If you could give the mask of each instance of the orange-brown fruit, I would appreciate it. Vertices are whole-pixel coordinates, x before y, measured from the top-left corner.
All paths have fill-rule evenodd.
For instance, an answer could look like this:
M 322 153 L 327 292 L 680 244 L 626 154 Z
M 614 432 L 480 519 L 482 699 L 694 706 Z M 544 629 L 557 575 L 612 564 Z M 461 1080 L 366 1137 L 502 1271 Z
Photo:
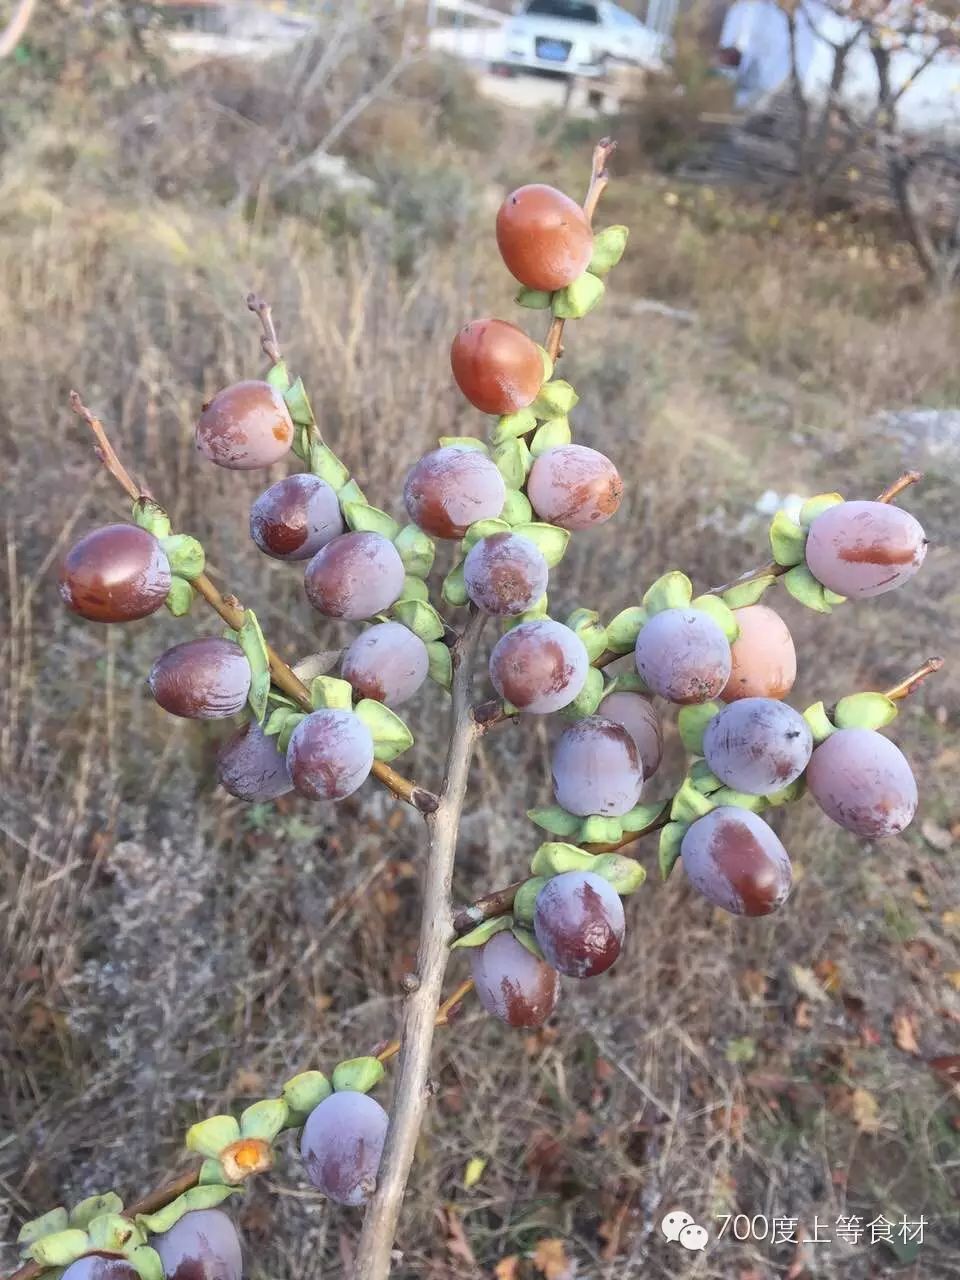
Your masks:
M 497 242 L 506 267 L 519 282 L 531 289 L 552 292 L 568 285 L 586 270 L 593 253 L 593 236 L 589 222 L 581 206 L 559 190 L 544 184 L 531 184 L 517 189 L 508 196 L 499 210 L 496 223 Z
M 283 458 L 291 448 L 294 437 L 293 421 L 281 393 L 265 381 L 248 380 L 236 383 L 219 392 L 203 409 L 196 428 L 196 442 L 198 450 L 216 464 L 229 469 L 254 469 L 269 466 Z
M 733 610 L 740 629 L 739 637 L 731 644 L 731 676 L 719 697 L 725 702 L 756 697 L 784 699 L 792 688 L 797 674 L 797 657 L 795 647 L 787 626 L 775 611 L 761 603 Z
M 513 413 L 530 405 L 539 392 L 544 380 L 544 365 L 540 348 L 520 328 L 508 322 L 493 318 L 476 320 L 467 324 L 455 337 L 451 349 L 451 366 L 458 386 L 470 403 L 485 413 L 500 415 Z

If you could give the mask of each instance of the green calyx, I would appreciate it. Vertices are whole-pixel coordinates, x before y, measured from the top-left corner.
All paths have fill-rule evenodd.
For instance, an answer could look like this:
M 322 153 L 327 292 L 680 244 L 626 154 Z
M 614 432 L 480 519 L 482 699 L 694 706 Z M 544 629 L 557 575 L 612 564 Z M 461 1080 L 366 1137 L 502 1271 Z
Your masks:
M 549 605 L 548 596 L 546 592 L 531 608 L 518 615 L 514 615 L 503 622 L 503 631 L 510 630 L 524 622 L 539 620 L 549 617 Z
M 300 1127 L 308 1115 L 334 1091 L 325 1073 L 313 1070 L 297 1074 L 285 1083 L 282 1090 L 282 1096 L 287 1106 L 288 1116 L 287 1127 Z
M 836 727 L 828 717 L 823 701 L 818 701 L 803 712 L 803 716 L 811 730 L 814 743 L 818 745 L 824 741 L 836 731 Z
M 623 225 L 613 225 L 594 235 L 593 254 L 587 269 L 594 276 L 603 276 L 619 263 L 625 250 L 629 235 L 629 229 Z
M 440 640 L 445 633 L 445 626 L 437 611 L 426 601 L 419 599 L 401 599 L 392 606 L 392 615 L 425 643 Z
M 203 573 L 205 566 L 205 554 L 201 543 L 190 535 L 176 534 L 160 539 L 160 544 L 166 556 L 172 573 L 178 577 L 191 581 Z
M 501 518 L 487 518 L 476 521 L 469 526 L 461 542 L 461 550 L 464 555 L 478 542 L 484 538 L 499 533 L 510 532 L 511 527 L 507 521 Z
M 693 594 L 692 585 L 689 578 L 681 572 L 675 570 L 662 575 L 646 590 L 641 603 L 649 618 L 667 609 L 684 608 L 690 605 Z
M 297 426 L 311 429 L 316 427 L 316 420 L 301 377 L 299 377 L 283 391 L 284 399 L 292 419 Z
M 337 492 L 337 496 L 342 510 L 349 504 L 355 503 L 366 504 L 366 498 L 355 479 L 350 478 Z
M 805 564 L 797 564 L 784 575 L 782 580 L 785 588 L 791 596 L 804 606 L 818 613 L 827 614 L 831 612 L 834 605 L 843 602 L 844 598 L 830 591 L 817 581 Z
M 182 617 L 189 613 L 193 601 L 194 591 L 190 582 L 183 578 L 173 577 L 171 581 L 171 585 L 164 604 L 173 617 Z
M 425 580 L 432 569 L 435 557 L 436 547 L 433 539 L 412 523 L 404 526 L 393 538 L 393 543 L 400 557 L 407 575 Z
M 776 576 L 772 574 L 763 574 L 742 583 L 735 583 L 722 593 L 722 600 L 732 609 L 742 608 L 755 604 L 760 600 L 767 589 L 777 581 Z
M 375 1057 L 365 1056 L 340 1062 L 333 1070 L 331 1080 L 335 1092 L 354 1092 L 367 1093 L 379 1083 L 385 1073 L 383 1064 Z
M 544 383 L 530 408 L 537 419 L 550 420 L 568 415 L 579 401 L 579 396 L 571 384 L 563 379 L 554 379 Z
M 591 664 L 608 648 L 606 628 L 599 622 L 599 614 L 595 611 L 579 607 L 566 619 L 566 626 L 578 636 L 585 646 Z
M 536 521 L 513 526 L 513 532 L 526 538 L 535 544 L 543 556 L 549 568 L 553 568 L 560 563 L 568 547 L 571 536 L 570 531 L 544 522 Z
M 713 800 L 700 793 L 688 777 L 674 795 L 671 805 L 670 814 L 672 821 L 682 822 L 688 825 L 717 807 Z
M 248 1107 L 240 1115 L 240 1133 L 242 1138 L 257 1138 L 272 1143 L 279 1133 L 286 1127 L 288 1119 L 288 1105 L 283 1097 L 260 1100 Z
M 688 823 L 673 821 L 668 824 L 661 830 L 658 847 L 658 862 L 662 880 L 667 880 L 680 856 L 682 841 L 689 826 Z
M 573 438 L 568 418 L 564 416 L 543 422 L 536 431 L 530 443 L 531 456 L 535 459 L 547 450 L 569 444 Z
M 421 578 L 405 575 L 403 587 L 400 598 L 404 600 L 420 600 L 429 604 L 429 589 L 426 582 Z
M 720 627 L 728 641 L 732 644 L 739 637 L 739 625 L 730 607 L 720 597 L 709 594 L 704 594 L 692 600 L 690 607 L 701 612 L 708 614 Z
M 600 845 L 611 844 L 619 842 L 623 835 L 623 828 L 620 819 L 616 817 L 601 815 L 593 815 L 583 818 L 578 837 L 581 843 L 591 845 Z
M 651 691 L 643 679 L 636 671 L 627 671 L 619 673 L 608 682 L 604 693 L 605 697 L 614 692 L 632 692 L 649 695 Z
M 833 721 L 838 729 L 849 729 L 853 728 L 879 730 L 895 719 L 898 713 L 897 703 L 880 692 L 862 692 L 841 698 L 834 709 Z
M 439 640 L 427 643 L 428 665 L 428 677 L 449 692 L 452 685 L 452 655 L 448 646 Z
M 831 507 L 843 503 L 845 499 L 839 494 L 834 492 L 814 496 L 806 501 L 802 506 L 798 514 L 799 523 L 804 529 L 808 529 L 810 525 L 818 516 Z
M 394 712 L 378 701 L 370 699 L 363 699 L 355 706 L 355 713 L 367 726 L 373 736 L 375 759 L 384 762 L 392 760 L 412 746 L 414 741 L 413 734 L 404 722 Z
M 171 535 L 171 523 L 169 517 L 164 509 L 152 499 L 142 496 L 133 503 L 132 511 L 133 519 L 136 524 L 150 533 L 160 541 Z
M 491 443 L 496 446 L 527 434 L 535 429 L 537 425 L 537 419 L 532 409 L 526 408 L 510 414 L 500 416 L 491 435 Z
M 287 366 L 283 360 L 279 360 L 272 365 L 265 378 L 269 385 L 282 394 L 285 394 L 290 386 L 290 378 Z
M 519 490 L 508 488 L 501 514 L 501 519 L 511 527 L 532 522 L 533 518 L 533 513 L 531 505 L 525 494 Z
M 562 715 L 570 719 L 580 719 L 595 713 L 606 691 L 604 685 L 604 679 L 602 671 L 595 667 L 590 667 L 583 687 L 575 699 L 563 709 Z
M 341 501 L 344 520 L 350 530 L 356 532 L 375 532 L 393 542 L 401 530 L 398 522 L 386 513 L 364 502 Z
M 353 710 L 353 689 L 348 681 L 335 677 L 322 675 L 314 678 L 311 683 L 310 690 L 311 705 L 314 710 L 327 709 Z
M 620 817 L 620 822 L 624 833 L 634 834 L 644 832 L 660 819 L 671 802 L 667 800 L 663 800 L 644 804 L 639 804 Z
M 537 876 L 529 879 L 518 889 L 515 895 L 513 905 L 513 919 L 523 924 L 533 923 L 536 900 L 541 890 L 548 882 L 549 876 Z
M 494 448 L 491 457 L 503 477 L 507 489 L 521 490 L 532 463 L 531 451 L 523 438 L 514 438 L 506 441 Z
M 310 471 L 330 485 L 338 494 L 350 480 L 349 470 L 327 446 L 318 442 L 313 442 L 309 450 L 309 461 Z
M 590 870 L 608 882 L 620 896 L 627 896 L 637 891 L 646 880 L 646 869 L 634 859 L 614 852 L 600 855 L 595 858 Z
M 722 709 L 722 703 L 711 701 L 705 703 L 683 706 L 678 715 L 677 722 L 680 735 L 684 747 L 689 754 L 699 756 L 703 754 L 702 742 L 704 733 L 709 723 Z
M 122 1213 L 123 1203 L 120 1197 L 112 1191 L 102 1194 L 94 1195 L 85 1199 L 72 1208 L 69 1213 L 69 1226 L 76 1228 L 87 1228 L 94 1219 L 104 1214 L 118 1215 Z
M 546 959 L 533 930 L 516 923 L 512 927 L 511 932 L 515 939 L 526 949 L 537 958 L 541 960 Z
M 271 681 L 269 659 L 266 643 L 255 613 L 247 608 L 244 614 L 244 621 L 237 635 L 237 640 L 251 667 L 251 679 L 248 703 L 258 724 L 263 724 L 266 713 Z
M 606 627 L 607 647 L 615 653 L 624 654 L 633 650 L 640 630 L 647 620 L 646 610 L 639 606 L 633 606 L 619 612 Z
M 443 436 L 438 438 L 438 442 L 441 447 L 455 447 L 463 450 L 481 452 L 488 455 L 490 451 L 487 443 L 478 437 L 466 436 Z
M 153 1235 L 169 1231 L 186 1214 L 197 1210 L 217 1207 L 232 1194 L 238 1191 L 239 1187 L 226 1185 L 222 1183 L 209 1183 L 195 1186 L 186 1191 L 169 1204 L 152 1214 L 142 1214 L 137 1216 L 137 1223 L 143 1232 Z
M 464 579 L 462 560 L 446 575 L 441 588 L 441 597 L 447 603 L 456 607 L 466 605 L 469 599 Z
M 605 285 L 602 279 L 588 270 L 564 288 L 554 293 L 551 305 L 553 314 L 557 318 L 567 320 L 583 318 L 598 306 L 602 300 L 605 292 Z
M 569 812 L 559 805 L 553 805 L 529 810 L 526 815 L 533 823 L 550 834 L 565 837 L 572 837 L 578 833 L 582 824 L 582 818 Z
M 778 511 L 774 517 L 769 530 L 769 538 L 774 560 L 780 565 L 788 567 L 803 563 L 806 540 L 806 531 L 783 511 Z
M 513 917 L 509 915 L 495 917 L 485 920 L 473 929 L 459 937 L 451 945 L 450 950 L 474 948 L 482 946 L 497 933 L 510 928 L 513 923 Z
M 221 1152 L 241 1137 L 239 1122 L 233 1116 L 224 1114 L 211 1117 L 194 1124 L 188 1129 L 185 1140 L 187 1149 L 209 1158 L 218 1159 Z
M 586 870 L 591 868 L 596 857 L 571 844 L 556 842 L 547 842 L 539 846 L 531 862 L 531 871 L 534 877 L 550 877 L 574 870 Z
M 536 290 L 523 287 L 517 293 L 514 300 L 519 305 L 531 309 L 541 310 L 549 307 L 553 296 L 550 292 Z

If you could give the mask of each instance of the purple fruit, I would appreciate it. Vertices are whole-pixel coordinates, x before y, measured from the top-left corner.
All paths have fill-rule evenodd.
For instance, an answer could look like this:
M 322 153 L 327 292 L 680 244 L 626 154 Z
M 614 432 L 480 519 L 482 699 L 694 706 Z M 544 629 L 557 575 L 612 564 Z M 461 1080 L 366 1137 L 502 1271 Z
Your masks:
M 400 598 L 404 583 L 404 568 L 399 554 L 393 544 L 381 534 L 367 531 L 346 533 L 334 538 L 311 559 L 305 574 L 305 588 L 308 599 L 312 606 L 328 617 L 350 620 L 363 620 L 386 610 Z
M 508 931 L 495 934 L 485 945 L 470 950 L 472 974 L 478 998 L 486 1011 L 512 1027 L 536 1027 L 542 1025 L 554 1010 L 559 996 L 559 980 L 556 971 L 533 954 Z
M 567 977 L 583 978 L 594 976 L 610 968 L 620 953 L 625 927 L 625 920 L 622 902 L 612 886 L 598 875 L 587 871 L 570 871 L 551 878 L 537 896 L 534 915 L 534 927 L 537 939 L 548 963 Z
M 171 714 L 191 719 L 212 719 L 229 717 L 242 710 L 249 694 L 251 679 L 250 665 L 241 647 L 233 641 L 217 637 L 205 637 L 181 643 L 166 651 L 153 665 L 148 680 L 152 694 L 159 705 Z
M 613 692 L 603 699 L 598 710 L 598 714 L 623 726 L 633 737 L 639 752 L 644 780 L 651 778 L 658 768 L 662 757 L 663 734 L 661 720 L 649 697 L 633 692 Z
M 344 525 L 337 496 L 332 487 L 319 477 L 308 473 L 294 473 L 267 488 L 254 502 L 250 514 L 250 534 L 257 546 L 266 554 L 279 560 L 296 561 L 310 558 L 335 537 L 344 532 Z
M 548 714 L 569 705 L 583 689 L 589 667 L 589 657 L 581 640 L 572 630 L 550 619 L 522 623 L 508 631 L 494 647 L 489 660 L 490 677 L 498 693 L 522 712 L 530 714 Z
M 278 751 L 277 736 L 267 736 L 254 721 L 248 721 L 220 749 L 217 760 L 217 776 L 222 786 L 232 795 L 242 800 L 254 802 L 268 802 L 290 792 L 294 788 L 287 767 L 285 754 Z
M 491 459 L 483 452 L 454 444 L 431 451 L 419 460 L 408 473 L 404 487 L 404 502 L 411 521 L 428 534 L 445 539 L 460 539 L 476 520 L 499 517 L 504 504 L 506 489 L 503 477 Z
M 623 726 L 599 715 L 582 718 L 563 731 L 554 748 L 552 763 L 553 786 L 557 803 L 571 813 L 581 816 L 597 815 L 622 816 L 638 803 L 643 780 L 639 753 L 633 737 Z
M 85 1255 L 73 1263 L 62 1273 L 60 1280 L 141 1280 L 133 1265 L 124 1258 L 101 1252 L 96 1252 Z
M 922 526 L 911 514 L 891 504 L 872 501 L 850 501 L 831 506 L 811 522 L 805 552 L 806 564 L 816 579 L 829 589 L 843 596 L 861 598 L 877 596 L 893 589 L 913 576 L 921 566 L 926 555 L 927 541 Z
M 527 482 L 527 495 L 535 511 L 542 520 L 569 530 L 581 530 L 605 523 L 616 513 L 622 500 L 623 482 L 615 466 L 604 454 L 582 445 L 571 444 L 546 449 L 533 463 Z
M 812 735 L 806 719 L 786 703 L 768 698 L 746 698 L 734 702 L 723 708 L 708 724 L 703 737 L 703 753 L 710 770 L 727 786 L 750 795 L 767 795 L 783 789 L 798 778 L 807 766 L 813 747 Z
M 248 380 L 237 383 L 217 393 L 203 409 L 196 428 L 196 446 L 208 459 L 225 468 L 245 470 L 266 467 L 282 459 L 290 451 L 294 436 L 293 422 L 281 393 L 265 381 Z
M 388 1115 L 380 1105 L 366 1094 L 350 1091 L 333 1093 L 316 1107 L 307 1118 L 301 1137 L 301 1153 L 310 1181 L 328 1198 L 343 1205 L 358 1206 L 367 1203 L 374 1191 L 388 1124 Z
M 869 729 L 842 729 L 832 734 L 814 750 L 805 776 L 809 790 L 823 811 L 842 827 L 863 837 L 876 838 L 897 834 L 907 827 L 915 814 L 918 802 L 917 786 L 909 764 L 897 746 L 882 735 Z
M 747 810 L 731 806 L 721 806 L 695 821 L 688 829 L 682 840 L 681 852 L 684 868 L 692 884 L 711 903 L 736 915 L 761 916 L 776 910 L 788 897 L 792 882 L 792 869 L 786 850 L 770 827 L 757 815 Z
M 360 787 L 370 773 L 374 759 L 374 744 L 371 732 L 353 711 L 325 708 L 313 712 L 297 725 L 291 736 L 287 753 L 287 764 L 294 788 L 301 794 L 311 799 L 340 800 L 350 795 Z
M 543 597 L 548 585 L 549 571 L 546 561 L 539 549 L 530 539 L 517 534 L 502 532 L 479 539 L 467 555 L 464 565 L 464 577 L 467 593 L 474 604 L 486 614 L 499 617 L 518 615 L 530 609 Z
M 341 674 L 352 686 L 357 697 L 377 700 L 391 707 L 396 706 L 415 695 L 428 675 L 429 657 L 424 641 L 403 625 L 395 621 L 372 625 L 352 641 L 342 659 Z
M 171 573 L 168 561 L 158 541 L 152 534 L 135 525 L 114 524 L 89 532 L 73 546 L 64 560 L 59 579 L 60 595 L 70 609 L 88 620 L 107 623 L 132 621 L 150 615 L 163 605 L 171 585 Z
M 730 646 L 722 629 L 707 613 L 690 608 L 671 608 L 656 614 L 645 623 L 637 637 L 635 655 L 638 672 L 652 691 L 667 700 L 681 704 L 701 703 L 717 696 L 727 683 L 731 670 Z
M 233 1223 L 227 1214 L 216 1208 L 188 1212 L 169 1230 L 150 1239 L 150 1244 L 158 1253 L 163 1265 L 165 1280 L 242 1280 L 242 1256 L 239 1236 Z

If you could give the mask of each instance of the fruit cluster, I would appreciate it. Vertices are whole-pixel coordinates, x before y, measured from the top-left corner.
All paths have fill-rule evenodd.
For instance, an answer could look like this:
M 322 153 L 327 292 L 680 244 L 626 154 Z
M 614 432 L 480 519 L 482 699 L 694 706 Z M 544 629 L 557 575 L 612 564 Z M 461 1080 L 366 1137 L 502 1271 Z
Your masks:
M 439 600 L 500 622 L 487 667 L 497 704 L 473 709 L 475 731 L 512 716 L 565 714 L 552 754 L 553 804 L 528 815 L 553 838 L 536 849 L 528 880 L 465 909 L 455 947 L 471 951 L 472 983 L 485 1010 L 512 1026 L 539 1026 L 557 1005 L 561 976 L 580 979 L 603 973 L 618 959 L 625 935 L 624 898 L 641 888 L 645 869 L 619 849 L 649 832 L 659 832 L 662 875 L 681 862 L 691 885 L 711 903 L 735 914 L 764 915 L 782 905 L 792 887 L 790 856 L 761 814 L 808 791 L 834 822 L 869 839 L 902 831 L 917 808 L 916 785 L 904 756 L 879 730 L 894 716 L 905 687 L 795 710 L 786 703 L 798 671 L 793 639 L 780 616 L 760 600 L 777 580 L 806 607 L 827 613 L 844 599 L 874 596 L 907 581 L 922 563 L 927 543 L 920 525 L 885 494 L 872 503 L 821 494 L 805 504 L 796 522 L 779 513 L 770 529 L 773 562 L 722 588 L 697 595 L 685 574 L 671 570 L 607 623 L 587 607 L 561 621 L 549 616 L 548 583 L 574 532 L 593 529 L 615 516 L 624 492 L 619 472 L 603 452 L 574 441 L 569 416 L 579 397 L 568 381 L 554 377 L 563 323 L 592 311 L 626 245 L 625 227 L 594 233 L 590 223 L 603 180 L 594 183 L 583 208 L 550 186 L 524 186 L 507 197 L 497 217 L 497 240 L 505 265 L 521 284 L 518 303 L 553 314 L 545 346 L 499 318 L 474 319 L 456 335 L 451 350 L 452 377 L 471 405 L 494 418 L 487 438 L 447 437 L 411 467 L 403 484 L 404 523 L 372 505 L 324 440 L 304 388 L 280 356 L 267 307 L 256 302 L 272 363 L 266 378 L 230 385 L 204 406 L 195 428 L 202 457 L 229 469 L 267 468 L 293 452 L 307 469 L 272 483 L 251 506 L 250 537 L 264 555 L 303 566 L 305 601 L 326 618 L 365 623 L 341 655 L 339 677 L 322 674 L 305 686 L 267 644 L 255 614 L 220 594 L 206 576 L 203 549 L 193 537 L 173 533 L 167 514 L 100 450 L 133 500 L 133 525 L 109 525 L 82 538 L 65 559 L 59 588 L 68 607 L 93 622 L 128 622 L 166 607 L 181 617 L 199 594 L 228 622 L 228 631 L 179 643 L 156 659 L 147 681 L 157 704 L 176 716 L 202 720 L 245 717 L 218 755 L 218 779 L 233 797 L 264 803 L 294 790 L 306 798 L 341 801 L 374 775 L 425 812 L 442 802 L 387 767 L 414 739 L 397 712 L 430 679 L 449 690 L 462 637 L 432 602 L 430 580 L 440 546 L 451 548 Z M 206 1157 L 195 1184 L 154 1212 L 124 1216 L 117 1201 L 75 1218 L 60 1209 L 27 1227 L 21 1237 L 33 1261 L 78 1280 L 240 1275 L 237 1237 L 217 1205 L 250 1175 L 270 1165 L 272 1143 L 283 1130 L 298 1128 L 306 1174 L 324 1194 L 343 1205 L 365 1204 L 375 1187 L 389 1117 L 367 1093 L 384 1072 L 379 1059 L 342 1062 L 331 1079 L 309 1070 L 236 1119 L 220 1115 L 192 1127 L 186 1144 Z M 690 761 L 683 783 L 668 795 L 650 796 L 662 758 L 662 704 L 673 704 Z M 103 426 L 76 403 L 102 443 Z

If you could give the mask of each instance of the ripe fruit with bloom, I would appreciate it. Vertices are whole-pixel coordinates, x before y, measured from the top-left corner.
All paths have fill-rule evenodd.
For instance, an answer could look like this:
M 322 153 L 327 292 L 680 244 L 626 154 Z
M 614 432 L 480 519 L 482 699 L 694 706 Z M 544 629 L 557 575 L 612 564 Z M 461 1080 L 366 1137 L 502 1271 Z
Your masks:
M 167 558 L 156 538 L 146 530 L 134 525 L 114 524 L 89 532 L 73 546 L 63 562 L 59 582 L 60 595 L 70 609 L 88 620 L 107 623 L 132 621 L 152 614 L 163 605 L 171 585 L 171 573 Z
M 908 761 L 893 742 L 873 730 L 852 728 L 835 731 L 814 750 L 806 774 L 809 791 L 823 811 L 840 826 L 862 837 L 875 838 L 898 834 L 912 821 L 918 802 L 917 785 Z
M 252 505 L 250 516 L 250 534 L 259 549 L 275 559 L 292 561 L 308 559 L 334 538 L 344 532 L 344 525 L 337 496 L 332 487 L 319 477 L 308 473 L 294 473 L 282 479 L 263 492 Z
M 491 318 L 476 320 L 467 324 L 454 338 L 451 349 L 451 366 L 458 387 L 469 402 L 484 413 L 500 415 L 511 414 L 530 405 L 539 392 L 544 380 L 544 365 L 541 350 L 520 328 L 506 321 Z
M 806 564 L 816 579 L 829 589 L 843 596 L 861 598 L 877 596 L 893 589 L 909 579 L 918 571 L 926 555 L 927 542 L 923 528 L 910 513 L 890 503 L 851 500 L 829 507 L 813 520 L 809 528 L 805 551 Z
M 564 730 L 554 748 L 552 759 L 552 776 L 555 798 L 564 809 L 579 816 L 599 815 L 622 816 L 638 803 L 643 780 L 643 774 L 636 742 L 625 727 L 596 714 L 577 721 Z
M 374 742 L 369 728 L 354 712 L 342 709 L 324 708 L 313 712 L 297 725 L 291 736 L 287 753 L 287 764 L 294 787 L 301 794 L 311 799 L 342 800 L 360 787 L 370 773 L 374 759 Z
M 417 692 L 428 675 L 429 658 L 425 643 L 408 628 L 397 622 L 384 622 L 369 627 L 353 640 L 344 653 L 340 674 L 351 684 L 357 697 L 374 699 L 392 707 L 399 705 Z
M 779 699 L 785 698 L 793 686 L 797 672 L 797 657 L 791 634 L 779 614 L 767 606 L 758 604 L 733 610 L 740 633 L 731 645 L 731 675 L 720 695 L 723 701 L 729 703 L 742 698 L 761 697 Z
M 497 242 L 506 267 L 520 283 L 531 289 L 550 292 L 563 288 L 581 275 L 590 263 L 593 251 L 593 236 L 589 222 L 581 206 L 556 188 L 543 184 L 529 184 L 514 191 L 505 199 L 497 215 L 496 226 Z
M 625 928 L 623 904 L 614 888 L 603 878 L 589 871 L 569 871 L 549 879 L 537 896 L 534 913 L 534 927 L 537 939 L 549 964 L 566 976 L 581 978 L 594 976 L 610 968 L 620 954 Z
M 450 445 L 428 452 L 408 472 L 404 486 L 404 502 L 411 521 L 432 536 L 447 539 L 460 539 L 474 521 L 499 517 L 507 493 L 502 475 L 491 459 L 483 452 L 457 445 Z
M 250 665 L 241 647 L 233 641 L 218 637 L 204 637 L 181 643 L 168 650 L 154 663 L 148 678 L 149 687 L 157 703 L 171 714 L 192 719 L 212 719 L 228 717 L 242 711 L 249 693 L 251 680 Z
M 536 513 L 542 520 L 572 531 L 587 529 L 604 523 L 616 513 L 622 500 L 623 484 L 617 468 L 604 454 L 582 445 L 570 444 L 547 449 L 534 462 L 527 481 L 527 495 Z
M 538 547 L 529 539 L 517 534 L 502 532 L 479 539 L 470 550 L 464 562 L 464 580 L 468 596 L 477 607 L 489 615 L 500 617 L 519 615 L 532 608 L 546 592 L 549 576 L 547 562 Z
M 694 887 L 713 904 L 737 915 L 762 916 L 775 910 L 787 899 L 792 883 L 792 870 L 789 858 L 781 842 L 766 822 L 754 813 L 734 806 L 720 806 L 697 820 L 686 831 L 681 844 L 681 855 L 685 871 Z
M 151 1238 L 150 1243 L 159 1255 L 163 1266 L 165 1280 L 242 1280 L 242 1256 L 239 1236 L 233 1223 L 226 1213 L 216 1208 L 188 1212 L 167 1231 Z
M 251 720 L 242 726 L 221 748 L 218 754 L 216 769 L 218 779 L 225 790 L 237 798 L 252 802 L 267 802 L 290 792 L 293 788 L 284 753 L 279 751 L 276 736 L 267 736 L 256 722 Z
M 635 647 L 635 659 L 638 672 L 652 692 L 678 704 L 697 704 L 716 697 L 728 681 L 731 669 L 730 645 L 721 627 L 707 613 L 689 608 L 671 608 L 656 614 L 644 624 L 638 635 Z
M 478 997 L 487 1012 L 513 1027 L 534 1027 L 542 1025 L 554 1010 L 559 996 L 559 979 L 556 970 L 533 954 L 507 930 L 496 934 L 480 947 L 472 949 L 470 954 L 472 974 Z
M 357 1206 L 367 1203 L 373 1193 L 380 1164 L 388 1122 L 387 1113 L 375 1100 L 360 1092 L 342 1091 L 331 1094 L 310 1113 L 304 1126 L 301 1138 L 301 1153 L 309 1179 L 326 1196 L 339 1204 Z
M 279 461 L 290 451 L 294 437 L 294 426 L 288 409 L 280 392 L 265 381 L 249 380 L 236 383 L 217 393 L 203 409 L 196 427 L 196 444 L 201 453 L 219 466 L 240 470 L 264 468 Z
M 533 714 L 547 714 L 569 705 L 583 689 L 589 667 L 589 658 L 582 641 L 572 630 L 549 618 L 521 623 L 506 633 L 495 646 L 489 660 L 490 677 L 498 693 L 522 712 Z
M 140 1280 L 138 1273 L 129 1261 L 119 1256 L 102 1252 L 93 1252 L 85 1255 L 73 1263 L 63 1271 L 60 1280 Z
M 661 720 L 649 697 L 629 691 L 611 693 L 603 699 L 598 709 L 598 714 L 623 726 L 633 737 L 639 753 L 644 780 L 651 778 L 658 768 L 662 757 L 663 733 Z
M 363 620 L 386 610 L 400 597 L 404 583 L 403 563 L 394 545 L 383 535 L 370 531 L 346 533 L 334 538 L 313 557 L 306 569 L 304 582 L 307 598 L 313 607 L 328 617 L 349 620 Z
M 808 765 L 813 747 L 811 730 L 803 716 L 784 702 L 766 698 L 749 698 L 735 701 L 722 709 L 707 725 L 703 738 L 703 753 L 710 770 L 726 785 L 746 794 L 762 796 L 781 790 L 796 780 Z

